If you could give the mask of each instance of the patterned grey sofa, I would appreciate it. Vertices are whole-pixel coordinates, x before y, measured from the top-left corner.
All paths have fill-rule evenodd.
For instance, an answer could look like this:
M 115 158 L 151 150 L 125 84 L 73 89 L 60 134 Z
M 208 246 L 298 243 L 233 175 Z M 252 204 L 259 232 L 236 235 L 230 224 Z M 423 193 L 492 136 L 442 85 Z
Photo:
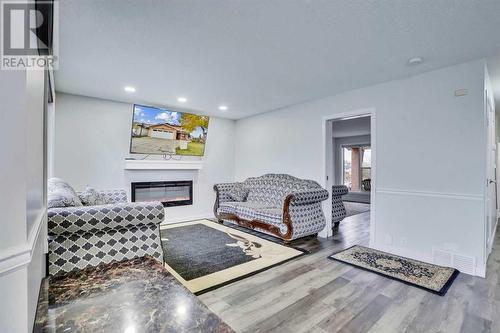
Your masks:
M 333 229 L 337 229 L 340 223 L 346 216 L 346 211 L 345 207 L 343 203 L 342 196 L 348 193 L 348 188 L 344 185 L 332 185 L 332 217 Z
M 49 275 L 55 275 L 104 263 L 149 255 L 163 262 L 163 257 L 159 229 L 159 224 L 164 220 L 164 208 L 160 202 L 127 202 L 127 196 L 125 190 L 114 190 L 110 191 L 97 191 L 106 203 L 101 205 L 48 208 L 49 260 Z
M 216 192 L 216 200 L 214 208 L 214 213 L 219 222 L 225 221 L 238 223 L 240 225 L 279 237 L 286 242 L 303 237 L 316 234 L 324 228 L 326 223 L 322 209 L 321 202 L 328 198 L 328 191 L 324 189 L 317 183 L 311 180 L 302 180 L 286 174 L 267 174 L 261 177 L 249 178 L 241 183 L 231 183 L 217 184 L 213 187 Z

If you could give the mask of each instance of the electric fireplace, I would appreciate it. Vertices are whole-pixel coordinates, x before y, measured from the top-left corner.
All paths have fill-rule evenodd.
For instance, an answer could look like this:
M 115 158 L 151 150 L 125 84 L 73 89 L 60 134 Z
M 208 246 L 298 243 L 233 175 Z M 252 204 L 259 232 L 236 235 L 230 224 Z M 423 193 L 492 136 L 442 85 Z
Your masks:
M 158 201 L 162 202 L 163 206 L 166 207 L 188 205 L 192 205 L 193 201 L 193 181 L 156 181 L 154 182 L 131 182 L 131 196 L 132 202 L 139 202 Z

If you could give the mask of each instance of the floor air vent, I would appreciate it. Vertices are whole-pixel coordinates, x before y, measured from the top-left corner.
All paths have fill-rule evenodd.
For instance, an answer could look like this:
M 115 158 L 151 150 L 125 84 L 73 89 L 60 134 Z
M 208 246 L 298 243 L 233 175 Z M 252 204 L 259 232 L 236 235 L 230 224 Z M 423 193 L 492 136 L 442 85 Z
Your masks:
M 457 269 L 461 272 L 467 274 L 474 275 L 474 271 L 475 265 L 474 258 L 455 254 L 453 257 L 453 267 Z
M 470 257 L 461 255 L 446 251 L 434 249 L 433 252 L 433 263 L 437 265 L 453 267 L 457 269 L 462 273 L 474 275 L 475 271 L 475 261 L 473 257 Z

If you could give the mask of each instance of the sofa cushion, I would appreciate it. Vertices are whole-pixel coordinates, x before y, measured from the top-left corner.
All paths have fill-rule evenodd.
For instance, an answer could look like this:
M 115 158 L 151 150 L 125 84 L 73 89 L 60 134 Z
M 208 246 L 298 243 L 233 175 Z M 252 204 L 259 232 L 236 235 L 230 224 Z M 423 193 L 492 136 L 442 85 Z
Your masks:
M 78 195 L 83 205 L 87 206 L 102 205 L 107 203 L 104 199 L 102 195 L 93 188 L 88 186 L 87 186 L 85 191 L 78 193 Z
M 218 208 L 217 211 L 219 213 L 232 214 L 236 214 L 236 210 L 238 202 L 223 202 L 221 203 L 220 203 Z
M 271 212 L 278 209 L 274 207 L 270 207 L 269 205 L 260 203 L 252 202 L 246 202 L 242 203 L 238 203 L 236 211 L 236 215 L 241 218 L 247 220 L 262 220 L 263 215 L 261 213 L 259 216 L 259 212 L 264 212 L 266 211 Z
M 276 208 L 272 207 L 274 208 L 262 208 L 257 210 L 256 212 L 258 220 L 259 220 L 270 223 L 272 222 L 276 224 L 276 223 L 280 223 L 283 221 L 282 214 L 282 209 Z
M 67 183 L 63 180 L 58 178 L 50 178 L 47 183 L 48 187 L 48 195 L 47 200 L 48 208 L 65 207 L 82 206 L 82 202 L 72 187 Z
M 106 204 L 122 203 L 126 203 L 128 202 L 127 198 L 127 194 L 125 190 L 119 189 L 117 190 L 102 190 L 98 191 L 98 192 Z
M 246 201 L 247 196 L 249 192 L 249 189 L 245 187 L 243 183 L 235 183 L 233 187 L 229 190 L 228 195 L 231 199 L 237 202 L 242 202 Z
M 237 215 L 238 217 L 249 220 L 254 219 L 257 213 L 261 210 L 269 214 L 275 210 L 279 212 L 279 209 L 272 207 L 270 207 L 267 205 L 254 202 L 223 202 L 219 204 L 218 213 L 224 213 Z

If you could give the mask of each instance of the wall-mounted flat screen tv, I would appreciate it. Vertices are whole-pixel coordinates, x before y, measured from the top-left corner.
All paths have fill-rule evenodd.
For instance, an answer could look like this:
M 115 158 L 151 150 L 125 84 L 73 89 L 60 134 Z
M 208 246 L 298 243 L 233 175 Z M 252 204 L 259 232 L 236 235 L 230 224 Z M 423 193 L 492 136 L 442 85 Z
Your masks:
M 143 154 L 156 154 L 161 155 L 170 154 L 196 156 L 204 156 L 209 120 L 208 116 L 198 115 L 136 104 L 133 110 L 133 116 L 131 134 L 130 153 Z

